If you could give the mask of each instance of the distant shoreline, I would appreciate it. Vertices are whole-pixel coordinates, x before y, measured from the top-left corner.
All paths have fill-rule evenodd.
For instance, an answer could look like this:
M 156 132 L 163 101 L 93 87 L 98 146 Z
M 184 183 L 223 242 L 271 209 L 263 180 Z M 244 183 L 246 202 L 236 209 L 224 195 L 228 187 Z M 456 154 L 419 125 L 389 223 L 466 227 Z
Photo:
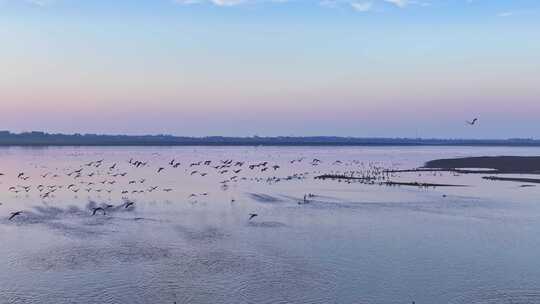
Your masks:
M 323 136 L 310 136 L 304 137 L 286 136 L 264 137 L 255 136 L 251 137 L 230 137 L 218 136 L 196 137 L 165 135 L 110 135 L 88 134 L 52 134 L 41 132 L 12 133 L 8 131 L 0 131 L 0 146 L 6 147 L 15 146 L 40 147 L 51 146 L 159 146 L 163 147 L 170 146 L 475 146 L 488 147 L 492 146 L 521 147 L 540 147 L 540 140 L 515 138 L 516 139 L 439 139 L 405 138 L 355 137 Z
M 259 146 L 276 147 L 423 147 L 513 147 L 540 147 L 540 143 L 529 144 L 511 143 L 449 143 L 445 144 L 427 143 L 335 143 L 331 142 L 325 143 L 321 142 L 311 143 L 300 142 L 280 143 L 262 143 L 226 142 L 222 143 L 210 142 L 184 143 L 152 142 L 154 143 L 133 142 L 125 143 L 127 142 L 85 143 L 67 143 L 45 142 L 35 142 L 31 143 L 23 142 L 0 142 L 0 147 L 184 147 L 196 146 L 217 147 L 255 147 Z
M 225 144 L 203 143 L 195 144 L 141 144 L 137 143 L 131 144 L 120 143 L 116 144 L 102 144 L 98 143 L 94 144 L 56 144 L 52 143 L 26 144 L 8 144 L 0 143 L 0 148 L 19 147 L 33 147 L 37 148 L 41 147 L 45 148 L 46 147 L 540 147 L 540 145 L 524 145 L 484 144 L 480 145 L 470 144 L 448 144 L 444 145 L 428 144 L 335 144 L 331 143 L 325 144 L 243 144 L 233 144 L 229 143 Z

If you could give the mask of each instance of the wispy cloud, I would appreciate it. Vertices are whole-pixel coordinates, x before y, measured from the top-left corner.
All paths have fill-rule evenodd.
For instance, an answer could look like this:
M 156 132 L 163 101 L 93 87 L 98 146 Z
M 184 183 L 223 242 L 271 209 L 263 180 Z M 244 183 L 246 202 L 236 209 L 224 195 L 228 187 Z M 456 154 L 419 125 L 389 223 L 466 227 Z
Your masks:
M 206 1 L 202 0 L 175 0 L 174 2 L 179 4 L 188 5 L 205 3 L 205 2 L 213 4 L 219 6 L 232 6 L 241 4 L 245 2 L 244 0 L 210 0 Z
M 423 6 L 427 6 L 430 4 L 430 0 L 421 1 L 415 0 L 321 0 L 318 2 L 320 6 L 332 8 L 343 7 L 348 7 L 358 12 L 363 12 L 374 11 L 378 6 L 382 7 L 382 4 L 387 3 L 399 8 L 403 8 L 414 5 Z M 198 4 L 210 4 L 223 7 L 230 6 L 235 6 L 243 4 L 264 3 L 278 3 L 289 2 L 292 0 L 172 0 L 176 3 L 185 5 Z M 33 1 L 48 1 L 46 0 L 30 0 Z
M 497 16 L 502 17 L 508 17 L 516 14 L 514 13 L 516 12 L 510 11 L 505 11 L 507 12 L 502 12 L 498 14 L 497 15 Z
M 409 3 L 409 1 L 407 0 L 383 0 L 386 2 L 394 5 L 398 7 L 402 8 L 408 5 Z
M 32 6 L 42 7 L 46 7 L 55 4 L 56 4 L 61 1 L 59 0 L 0 0 L 0 6 L 1 4 L 12 3 L 20 3 Z
M 385 4 L 393 6 L 397 8 L 405 8 L 411 6 L 430 6 L 434 0 L 313 0 L 313 3 L 317 3 L 322 6 L 332 8 L 342 7 L 351 9 L 358 12 L 384 11 Z M 166 1 L 170 1 L 177 4 L 184 5 L 208 4 L 221 7 L 228 7 L 249 4 L 280 3 L 285 3 L 295 1 L 293 0 L 163 0 Z M 63 0 L 0 0 L 0 3 L 5 2 L 18 2 L 43 7 L 49 6 L 60 2 Z M 507 11 L 497 14 L 501 17 L 507 17 L 525 13 L 522 11 Z M 477 0 L 461 0 L 467 3 L 471 3 Z
M 373 4 L 370 2 L 351 2 L 350 4 L 352 8 L 356 11 L 361 12 L 367 12 L 372 10 Z
M 228 6 L 234 6 L 243 4 L 268 2 L 279 3 L 288 2 L 288 0 L 174 0 L 175 3 L 187 5 L 208 3 L 213 5 L 225 7 Z
M 42 6 L 42 7 L 51 5 L 52 4 L 56 3 L 56 0 L 24 0 L 26 3 L 38 6 Z
M 496 15 L 499 17 L 510 17 L 518 15 L 524 15 L 533 13 L 533 11 L 531 10 L 513 10 L 511 11 L 507 11 L 501 12 Z

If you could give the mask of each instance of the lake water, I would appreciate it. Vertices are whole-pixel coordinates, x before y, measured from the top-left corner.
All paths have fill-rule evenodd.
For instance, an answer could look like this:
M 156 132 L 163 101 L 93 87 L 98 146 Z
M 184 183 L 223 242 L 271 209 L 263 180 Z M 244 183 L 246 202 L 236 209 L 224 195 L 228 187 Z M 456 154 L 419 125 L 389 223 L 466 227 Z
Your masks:
M 540 155 L 540 148 L 408 147 L 279 147 L 67 148 L 0 148 L 0 303 L 316 303 L 521 303 L 540 303 L 540 187 L 522 187 L 521 183 L 483 180 L 481 175 L 458 175 L 451 173 L 399 173 L 388 177 L 393 181 L 463 184 L 468 187 L 441 187 L 437 188 L 395 187 L 313 179 L 320 174 L 356 171 L 359 175 L 375 168 L 408 169 L 418 167 L 430 159 L 485 155 Z M 100 209 L 93 217 L 92 208 L 109 205 L 104 216 Z M 11 212 L 23 212 L 9 220 Z M 136 168 L 136 161 L 147 163 Z M 305 194 L 313 195 L 304 203 Z M 126 209 L 126 201 L 135 203 Z M 259 215 L 250 220 L 250 212 Z

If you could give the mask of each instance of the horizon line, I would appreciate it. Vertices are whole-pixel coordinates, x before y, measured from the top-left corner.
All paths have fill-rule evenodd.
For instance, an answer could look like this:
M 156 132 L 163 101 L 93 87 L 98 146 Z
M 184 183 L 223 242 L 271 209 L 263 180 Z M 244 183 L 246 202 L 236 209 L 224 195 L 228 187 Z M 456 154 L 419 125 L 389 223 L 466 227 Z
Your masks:
M 65 137 L 107 137 L 142 138 L 155 138 L 185 139 L 198 140 L 219 139 L 232 140 L 236 139 L 249 140 L 262 140 L 283 139 L 298 140 L 321 139 L 344 140 L 369 140 L 410 141 L 452 141 L 505 142 L 512 142 L 520 141 L 533 142 L 540 141 L 540 139 L 529 137 L 493 138 L 467 138 L 419 137 L 407 137 L 399 136 L 395 137 L 381 136 L 350 136 L 328 135 L 270 135 L 266 136 L 254 135 L 239 135 L 235 136 L 229 135 L 206 135 L 202 136 L 182 135 L 160 133 L 150 134 L 130 134 L 108 133 L 79 133 L 77 132 L 71 133 L 36 131 L 27 131 L 15 132 L 7 130 L 0 130 L 0 137 L 11 136 L 19 137 L 24 136 L 37 136 L 50 137 L 54 136 Z

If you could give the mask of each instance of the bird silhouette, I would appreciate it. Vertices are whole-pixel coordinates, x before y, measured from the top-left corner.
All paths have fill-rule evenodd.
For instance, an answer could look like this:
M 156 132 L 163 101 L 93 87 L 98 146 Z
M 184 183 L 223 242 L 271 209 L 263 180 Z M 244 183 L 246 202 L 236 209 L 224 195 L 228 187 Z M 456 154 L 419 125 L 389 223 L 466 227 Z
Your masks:
M 471 121 L 466 121 L 467 124 L 473 126 L 471 125 L 475 125 L 477 123 L 478 119 L 479 118 L 475 118 Z
M 249 220 L 253 219 L 253 218 L 258 216 L 258 214 L 254 213 L 250 213 L 249 216 Z
M 12 212 L 9 218 L 7 219 L 10 220 L 10 221 L 17 216 L 22 214 L 24 212 L 22 211 L 18 211 L 16 212 Z
M 93 208 L 93 212 L 92 214 L 93 216 L 97 214 L 96 213 L 99 211 L 102 211 L 104 216 L 105 215 L 106 215 L 105 209 L 101 207 L 96 207 L 98 208 Z

